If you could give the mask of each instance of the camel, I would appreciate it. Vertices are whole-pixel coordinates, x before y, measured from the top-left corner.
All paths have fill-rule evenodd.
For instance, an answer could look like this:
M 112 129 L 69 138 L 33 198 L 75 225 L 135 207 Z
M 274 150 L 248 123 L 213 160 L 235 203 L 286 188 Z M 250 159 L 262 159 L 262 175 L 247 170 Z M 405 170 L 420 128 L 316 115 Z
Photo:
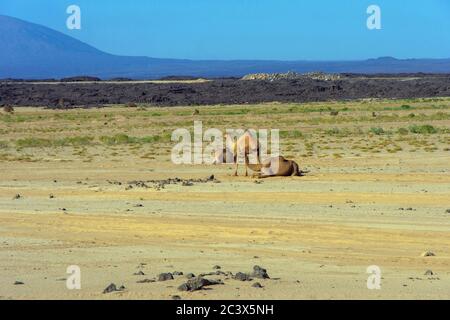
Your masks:
M 233 141 L 230 146 L 231 152 L 234 156 L 235 169 L 234 176 L 238 176 L 238 164 L 239 166 L 238 156 L 243 156 L 245 165 L 245 176 L 248 176 L 248 168 L 253 169 L 251 168 L 259 167 L 260 161 L 260 146 L 257 138 L 248 130 L 246 130 L 243 135 Z M 256 155 L 256 163 L 250 163 L 249 158 L 249 154 Z M 227 149 L 228 147 L 228 141 L 230 136 L 226 135 L 227 143 Z
M 259 174 L 255 174 L 259 178 L 265 178 L 279 176 L 302 176 L 307 172 L 300 170 L 298 165 L 295 161 L 287 159 L 282 156 L 275 156 L 264 160 L 261 165 L 261 169 Z
M 248 168 L 255 172 L 254 177 L 263 178 L 273 177 L 280 176 L 303 176 L 306 171 L 300 170 L 299 166 L 295 161 L 286 159 L 282 156 L 278 156 L 270 157 L 264 160 L 258 164 L 251 164 L 248 160 L 248 156 L 246 156 L 246 162 Z M 231 151 L 229 147 L 226 147 L 222 150 L 216 151 L 214 160 L 213 164 L 228 163 L 236 164 L 236 155 Z

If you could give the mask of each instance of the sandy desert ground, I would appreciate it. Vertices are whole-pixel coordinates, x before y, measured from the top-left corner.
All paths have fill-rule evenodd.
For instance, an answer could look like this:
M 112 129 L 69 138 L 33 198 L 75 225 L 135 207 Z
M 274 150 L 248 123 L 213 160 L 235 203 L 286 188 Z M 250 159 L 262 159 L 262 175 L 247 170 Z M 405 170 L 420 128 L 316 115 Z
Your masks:
M 15 114 L 0 114 L 0 299 L 171 299 L 176 295 L 184 299 L 450 299 L 450 98 L 408 100 L 365 100 L 342 102 L 198 107 L 199 115 L 192 115 L 194 107 L 155 108 L 143 105 L 133 108 L 116 106 L 100 109 L 78 110 L 47 110 L 40 108 L 16 108 Z M 273 178 L 261 180 L 245 176 L 232 177 L 232 166 L 175 165 L 170 162 L 170 134 L 174 128 L 192 128 L 193 120 L 203 120 L 204 127 L 231 128 L 280 128 L 283 153 L 311 172 L 304 177 Z M 215 264 L 226 274 L 205 276 L 210 279 L 222 279 L 225 284 L 194 292 L 181 292 L 176 288 L 186 280 L 185 274 L 216 273 Z M 250 272 L 255 264 L 265 268 L 272 279 L 239 281 L 226 272 Z M 82 290 L 67 290 L 66 285 L 66 267 L 77 264 L 81 269 Z M 377 264 L 382 270 L 381 290 L 368 290 L 366 267 Z M 167 178 L 202 179 L 215 176 L 213 181 L 160 185 Z M 184 272 L 173 280 L 152 282 L 161 272 Z M 111 283 L 126 286 L 124 291 L 105 294 L 101 292 Z M 251 287 L 254 282 L 261 282 L 262 288 Z M 421 256 L 426 251 L 434 252 L 434 256 Z

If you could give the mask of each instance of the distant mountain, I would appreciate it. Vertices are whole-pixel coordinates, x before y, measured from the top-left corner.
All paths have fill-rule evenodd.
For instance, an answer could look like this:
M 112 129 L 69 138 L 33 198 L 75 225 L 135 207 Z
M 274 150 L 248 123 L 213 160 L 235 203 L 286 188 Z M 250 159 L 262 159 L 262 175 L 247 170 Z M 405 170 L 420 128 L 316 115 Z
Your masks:
M 99 77 L 105 79 L 121 77 L 140 79 L 145 78 L 149 79 L 170 76 L 223 77 L 235 76 L 239 77 L 251 73 L 264 72 L 268 73 L 293 71 L 301 73 L 315 71 L 334 73 L 450 73 L 450 59 L 416 59 L 400 60 L 389 57 L 359 61 L 256 61 L 244 60 L 222 61 L 201 61 L 139 57 L 119 56 L 106 53 L 64 34 L 46 27 L 3 15 L 0 15 L 0 78 L 40 79 L 69 77 L 81 75 Z

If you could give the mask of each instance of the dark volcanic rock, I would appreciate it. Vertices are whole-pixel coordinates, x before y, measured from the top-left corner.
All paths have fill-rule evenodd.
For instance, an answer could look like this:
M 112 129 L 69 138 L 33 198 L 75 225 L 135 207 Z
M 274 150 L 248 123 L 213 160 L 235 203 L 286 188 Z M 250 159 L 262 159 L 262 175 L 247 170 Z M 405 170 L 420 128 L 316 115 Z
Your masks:
M 429 276 L 435 275 L 434 274 L 432 270 L 427 270 L 424 274 L 424 275 Z
M 162 273 L 158 275 L 158 281 L 163 281 L 172 280 L 174 279 L 172 274 L 170 273 Z
M 263 288 L 263 286 L 258 282 L 254 282 L 256 283 L 252 284 L 252 287 L 257 288 Z
M 24 285 L 24 282 L 20 281 L 16 281 L 15 280 L 14 285 Z
M 195 275 L 192 273 L 188 273 L 186 276 L 186 278 L 191 279 L 191 278 L 195 278 Z
M 112 292 L 121 291 L 125 290 L 125 287 L 123 285 L 118 288 L 117 287 L 114 283 L 111 283 L 110 285 L 106 287 L 103 291 L 103 294 L 112 293 Z
M 235 280 L 244 281 L 251 281 L 252 279 L 249 275 L 241 272 L 239 272 L 235 274 L 234 278 Z
M 248 81 L 232 79 L 220 79 L 198 83 L 153 83 L 141 82 L 131 83 L 110 82 L 106 81 L 86 83 L 71 83 L 61 82 L 57 85 L 50 83 L 42 83 L 38 85 L 28 82 L 16 82 L 0 81 L 0 96 L 3 104 L 14 106 L 41 106 L 58 107 L 62 109 L 70 108 L 74 106 L 85 106 L 115 104 L 121 104 L 128 102 L 166 106 L 226 104 L 241 104 L 271 102 L 275 101 L 300 103 L 305 102 L 370 98 L 398 98 L 441 97 L 450 96 L 450 75 L 417 75 L 412 79 L 405 81 L 401 77 L 381 78 L 363 76 L 359 75 L 354 77 L 344 77 L 340 79 L 327 81 L 307 78 L 295 80 L 259 81 Z M 63 103 L 59 103 L 63 96 Z
M 255 265 L 253 269 L 253 273 L 250 275 L 253 277 L 263 279 L 268 279 L 270 278 L 267 272 L 267 270 L 257 265 Z
M 178 290 L 183 291 L 195 291 L 200 290 L 207 286 L 223 284 L 224 283 L 220 280 L 209 280 L 201 277 L 197 277 L 189 280 L 178 287 Z
M 152 283 L 157 281 L 153 279 L 142 279 L 144 280 L 140 280 L 135 283 Z

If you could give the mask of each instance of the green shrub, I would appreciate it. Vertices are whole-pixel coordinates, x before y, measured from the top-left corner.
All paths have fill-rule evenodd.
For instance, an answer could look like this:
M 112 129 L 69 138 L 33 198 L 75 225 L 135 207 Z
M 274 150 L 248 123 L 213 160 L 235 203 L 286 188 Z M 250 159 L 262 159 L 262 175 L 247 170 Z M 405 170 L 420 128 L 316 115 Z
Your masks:
M 409 133 L 409 130 L 405 128 L 399 128 L 397 131 L 398 134 L 405 135 Z
M 385 133 L 384 129 L 380 127 L 373 127 L 371 128 L 370 128 L 369 132 L 370 132 L 376 135 L 381 135 Z
M 409 127 L 410 132 L 416 134 L 434 134 L 438 132 L 438 130 L 434 127 L 431 125 L 413 125 Z
M 77 146 L 81 146 L 88 145 L 92 143 L 93 137 L 81 136 L 79 137 L 70 137 L 58 139 L 50 140 L 52 139 L 36 138 L 32 137 L 20 139 L 16 141 L 16 146 L 20 148 L 49 147 L 54 147 Z
M 113 136 L 104 136 L 100 137 L 100 141 L 105 144 L 110 145 L 114 145 L 127 144 L 136 143 L 137 142 L 136 138 L 129 137 L 128 135 L 124 134 L 117 134 Z

